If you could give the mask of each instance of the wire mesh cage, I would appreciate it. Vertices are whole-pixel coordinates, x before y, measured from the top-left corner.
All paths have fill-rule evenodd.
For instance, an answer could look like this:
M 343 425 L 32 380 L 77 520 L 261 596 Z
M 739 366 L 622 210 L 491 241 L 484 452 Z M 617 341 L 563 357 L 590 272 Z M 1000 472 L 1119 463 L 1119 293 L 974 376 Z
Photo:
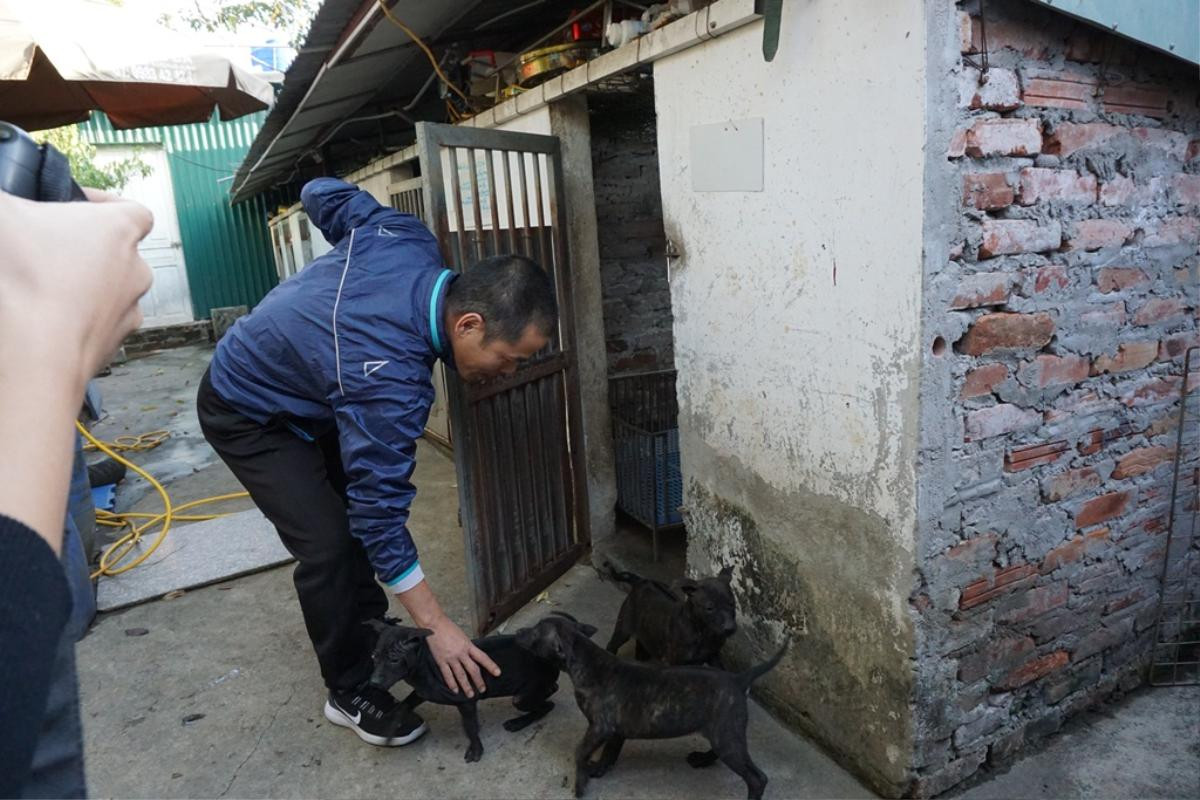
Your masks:
M 619 509 L 651 530 L 653 536 L 654 558 L 658 558 L 658 531 L 681 526 L 682 482 L 679 449 L 678 408 L 675 388 L 676 372 L 670 370 L 613 377 L 609 382 L 610 404 L 614 438 L 615 464 Z
M 1200 684 L 1200 346 L 1187 350 L 1178 421 L 1176 453 L 1168 521 L 1168 538 L 1161 579 L 1161 590 L 1155 632 L 1155 641 L 1149 679 L 1152 686 Z

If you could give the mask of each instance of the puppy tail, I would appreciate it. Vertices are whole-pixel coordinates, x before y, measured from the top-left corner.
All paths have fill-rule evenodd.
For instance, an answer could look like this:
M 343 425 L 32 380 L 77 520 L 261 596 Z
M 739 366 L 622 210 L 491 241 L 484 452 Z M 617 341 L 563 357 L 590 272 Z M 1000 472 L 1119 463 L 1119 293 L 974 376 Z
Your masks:
M 738 680 L 744 691 L 747 691 L 753 682 L 776 666 L 780 661 L 786 652 L 790 643 L 789 639 L 770 660 L 754 666 L 743 672 L 738 674 Z
M 631 572 L 617 570 L 611 562 L 605 561 L 603 565 L 609 578 L 617 582 L 627 583 L 633 585 L 637 585 L 645 580 L 643 577 Z

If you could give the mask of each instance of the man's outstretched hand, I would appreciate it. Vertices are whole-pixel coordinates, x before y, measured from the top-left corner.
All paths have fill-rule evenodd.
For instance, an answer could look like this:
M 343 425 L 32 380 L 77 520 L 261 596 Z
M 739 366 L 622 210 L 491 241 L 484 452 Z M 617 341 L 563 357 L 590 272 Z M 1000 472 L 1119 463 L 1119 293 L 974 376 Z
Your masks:
M 442 615 L 441 621 L 430 626 L 435 633 L 426 640 L 441 671 L 443 679 L 448 687 L 473 698 L 476 690 L 482 693 L 486 688 L 480 667 L 497 677 L 501 671 L 491 658 L 476 646 L 451 619 Z
M 488 655 L 474 645 L 470 639 L 441 609 L 426 580 L 421 580 L 417 585 L 397 595 L 416 625 L 433 630 L 433 634 L 426 640 L 437 663 L 445 683 L 453 691 L 463 693 L 469 698 L 486 689 L 481 668 L 498 677 L 501 671 Z

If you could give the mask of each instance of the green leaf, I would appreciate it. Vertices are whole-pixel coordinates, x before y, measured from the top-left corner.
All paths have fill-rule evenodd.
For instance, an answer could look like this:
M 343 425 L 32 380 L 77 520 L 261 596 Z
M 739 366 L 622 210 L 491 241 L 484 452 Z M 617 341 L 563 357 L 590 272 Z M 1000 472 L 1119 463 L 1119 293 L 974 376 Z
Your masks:
M 37 142 L 50 144 L 67 158 L 73 178 L 81 186 L 113 191 L 118 191 L 123 188 L 135 177 L 147 177 L 153 172 L 152 167 L 140 158 L 136 149 L 132 157 L 102 166 L 95 162 L 96 148 L 81 136 L 78 126 L 71 125 L 30 134 Z

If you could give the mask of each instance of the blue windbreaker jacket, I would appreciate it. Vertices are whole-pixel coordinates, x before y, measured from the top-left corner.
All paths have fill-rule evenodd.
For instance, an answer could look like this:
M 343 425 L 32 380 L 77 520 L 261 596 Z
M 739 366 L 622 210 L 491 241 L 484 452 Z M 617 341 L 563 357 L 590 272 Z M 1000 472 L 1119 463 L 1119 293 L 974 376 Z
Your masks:
M 406 525 L 415 490 L 410 480 L 415 465 L 416 439 L 422 434 L 434 396 L 430 370 L 438 356 L 452 366 L 450 345 L 443 323 L 444 299 L 454 274 L 444 266 L 436 239 L 417 218 L 381 205 L 366 192 L 340 180 L 323 178 L 308 182 L 300 196 L 307 215 L 335 248 L 274 289 L 249 315 L 240 319 L 217 344 L 210 377 L 215 391 L 235 409 L 260 423 L 281 422 L 302 438 L 311 439 L 336 428 L 348 482 L 348 510 L 351 532 L 363 542 L 376 574 L 396 592 L 406 591 L 422 579 L 416 549 Z

